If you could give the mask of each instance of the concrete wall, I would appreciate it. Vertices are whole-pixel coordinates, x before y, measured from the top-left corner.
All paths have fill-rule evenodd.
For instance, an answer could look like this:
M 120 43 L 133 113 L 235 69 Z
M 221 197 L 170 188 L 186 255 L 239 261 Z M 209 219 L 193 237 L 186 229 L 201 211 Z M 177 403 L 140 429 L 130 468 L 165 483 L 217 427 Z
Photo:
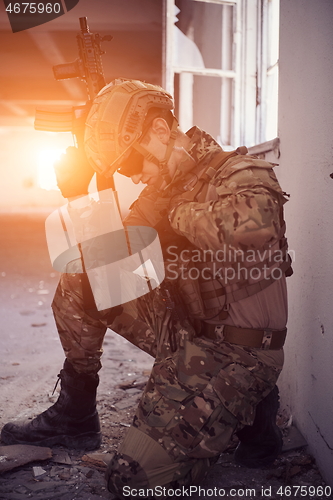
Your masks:
M 333 63 L 333 0 L 281 0 L 279 116 L 279 134 L 281 141 L 281 158 L 277 173 L 284 189 L 292 195 L 286 206 L 289 244 L 295 252 L 294 275 L 289 281 L 289 300 L 290 304 L 289 335 L 286 347 L 286 362 L 280 385 L 282 396 L 282 404 L 290 409 L 295 423 L 306 439 L 321 471 L 326 481 L 333 487 L 333 274 L 333 180 L 329 177 L 333 170 Z

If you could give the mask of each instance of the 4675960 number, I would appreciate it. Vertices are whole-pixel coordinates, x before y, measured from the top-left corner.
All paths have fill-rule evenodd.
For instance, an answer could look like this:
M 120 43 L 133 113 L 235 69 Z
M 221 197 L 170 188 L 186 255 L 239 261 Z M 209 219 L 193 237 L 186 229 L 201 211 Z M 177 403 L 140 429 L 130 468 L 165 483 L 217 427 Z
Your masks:
M 15 3 L 11 3 L 6 7 L 6 11 L 11 14 L 50 14 L 54 13 L 56 14 L 60 13 L 61 9 L 61 3 L 47 3 L 45 4 L 40 2 L 38 3 L 33 3 L 17 2 Z
M 292 486 L 280 486 L 276 493 L 279 496 L 284 498 L 289 497 L 301 497 L 306 496 L 307 498 L 311 497 L 322 498 L 331 498 L 332 488 L 329 486 L 298 486 L 294 485 Z

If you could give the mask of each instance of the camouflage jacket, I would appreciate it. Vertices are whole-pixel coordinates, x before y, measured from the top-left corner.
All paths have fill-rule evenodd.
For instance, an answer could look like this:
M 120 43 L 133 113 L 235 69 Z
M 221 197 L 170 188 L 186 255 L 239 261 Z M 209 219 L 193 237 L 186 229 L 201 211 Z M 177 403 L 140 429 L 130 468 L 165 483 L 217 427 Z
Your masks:
M 197 166 L 187 174 L 177 173 L 170 187 L 160 194 L 152 185 L 144 189 L 124 223 L 130 225 L 150 225 L 158 230 L 164 254 L 166 274 L 166 287 L 175 285 L 192 316 L 218 323 L 228 318 L 225 305 L 241 301 L 252 295 L 260 293 L 269 286 L 283 280 L 285 271 L 289 266 L 286 257 L 287 244 L 284 236 L 283 205 L 287 200 L 275 176 L 272 164 L 246 155 L 227 156 L 211 168 L 222 149 L 211 136 L 197 128 L 188 131 L 191 141 L 188 151 Z M 283 318 L 281 324 L 286 322 L 285 287 L 281 281 L 278 293 Z M 193 188 L 189 192 L 183 188 L 189 185 Z M 269 326 L 246 324 L 247 327 Z

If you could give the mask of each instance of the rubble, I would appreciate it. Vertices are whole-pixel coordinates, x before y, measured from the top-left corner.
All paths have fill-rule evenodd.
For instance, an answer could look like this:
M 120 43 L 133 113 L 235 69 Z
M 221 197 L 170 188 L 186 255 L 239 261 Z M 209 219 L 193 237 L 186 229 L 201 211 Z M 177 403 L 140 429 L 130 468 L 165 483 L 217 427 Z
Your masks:
M 52 451 L 50 448 L 27 445 L 10 445 L 6 446 L 0 446 L 0 474 L 7 471 L 11 470 L 26 464 L 30 462 L 37 461 L 43 461 L 48 459 L 52 457 Z
M 35 467 L 33 467 L 33 474 L 36 479 L 38 479 L 40 478 L 47 473 L 47 471 L 41 467 L 39 466 Z

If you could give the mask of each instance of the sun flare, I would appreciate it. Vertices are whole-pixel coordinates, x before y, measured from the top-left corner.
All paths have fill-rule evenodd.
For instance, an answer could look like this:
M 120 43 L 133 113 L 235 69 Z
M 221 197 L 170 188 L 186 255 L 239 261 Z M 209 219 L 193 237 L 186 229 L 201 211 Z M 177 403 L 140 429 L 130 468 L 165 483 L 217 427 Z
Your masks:
M 54 170 L 54 164 L 60 159 L 61 155 L 65 153 L 65 149 L 55 148 L 51 149 L 46 149 L 39 151 L 38 156 L 38 184 L 42 189 L 49 190 L 59 190 L 57 185 L 56 178 Z

